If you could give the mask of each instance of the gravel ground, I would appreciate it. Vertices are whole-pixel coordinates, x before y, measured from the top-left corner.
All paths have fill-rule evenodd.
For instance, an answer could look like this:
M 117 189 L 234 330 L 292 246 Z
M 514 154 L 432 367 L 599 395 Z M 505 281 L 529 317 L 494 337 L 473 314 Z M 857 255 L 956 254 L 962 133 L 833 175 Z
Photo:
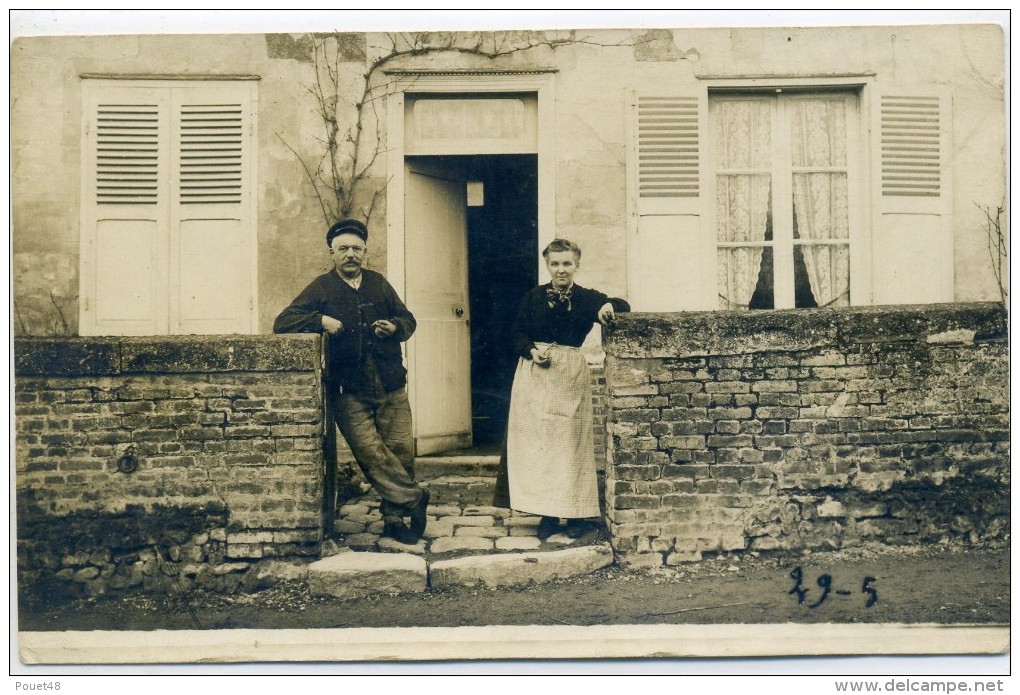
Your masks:
M 807 553 L 798 556 L 754 554 L 724 555 L 676 568 L 629 570 L 614 566 L 580 577 L 534 586 L 497 590 L 460 587 L 414 594 L 384 595 L 346 601 L 313 596 L 304 581 L 289 581 L 253 594 L 222 595 L 193 590 L 184 595 L 146 595 L 104 596 L 59 603 L 24 598 L 19 605 L 20 630 L 66 630 L 381 627 L 560 624 L 567 625 L 685 623 L 869 622 L 1009 624 L 1009 548 L 1004 546 L 980 551 L 946 546 L 894 548 L 873 544 L 831 552 Z

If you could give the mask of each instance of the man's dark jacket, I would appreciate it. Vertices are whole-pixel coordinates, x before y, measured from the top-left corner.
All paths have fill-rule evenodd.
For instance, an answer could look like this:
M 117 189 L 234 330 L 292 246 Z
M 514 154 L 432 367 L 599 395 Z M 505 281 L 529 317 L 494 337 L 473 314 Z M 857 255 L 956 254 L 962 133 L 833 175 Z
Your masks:
M 371 388 L 371 375 L 366 373 L 366 362 L 373 358 L 383 387 L 388 393 L 406 385 L 406 370 L 403 365 L 400 343 L 410 338 L 416 327 L 416 321 L 387 280 L 379 273 L 363 269 L 360 288 L 356 290 L 341 279 L 334 269 L 311 282 L 276 319 L 273 326 L 274 333 L 312 332 L 322 333 L 321 316 L 326 315 L 342 321 L 343 329 L 340 333 L 329 337 L 329 381 L 347 391 L 363 391 Z M 392 336 L 377 339 L 371 325 L 379 319 L 390 320 L 397 328 Z

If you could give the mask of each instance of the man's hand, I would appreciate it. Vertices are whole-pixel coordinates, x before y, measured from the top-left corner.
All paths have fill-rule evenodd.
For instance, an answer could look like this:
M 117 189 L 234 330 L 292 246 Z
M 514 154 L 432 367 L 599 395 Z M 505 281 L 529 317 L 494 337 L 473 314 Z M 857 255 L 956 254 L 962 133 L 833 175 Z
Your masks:
M 609 326 L 615 319 L 615 311 L 612 304 L 607 302 L 600 309 L 598 313 L 598 318 L 600 323 L 605 326 Z
M 378 320 L 372 324 L 376 337 L 381 338 L 389 337 L 395 333 L 397 329 L 396 325 L 390 321 L 386 320 Z
M 330 335 L 335 335 L 341 332 L 344 328 L 342 322 L 337 319 L 326 315 L 322 315 L 321 322 L 323 330 Z

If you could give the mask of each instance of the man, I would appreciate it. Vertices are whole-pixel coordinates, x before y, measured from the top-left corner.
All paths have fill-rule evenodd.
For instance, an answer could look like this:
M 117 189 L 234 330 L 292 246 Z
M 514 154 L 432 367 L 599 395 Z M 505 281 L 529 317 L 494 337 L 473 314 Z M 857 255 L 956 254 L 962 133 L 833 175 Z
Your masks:
M 408 545 L 417 543 L 425 529 L 429 491 L 415 483 L 411 414 L 406 391 L 406 370 L 403 365 L 400 343 L 409 339 L 416 327 L 415 319 L 382 274 L 364 268 L 367 256 L 367 227 L 358 220 L 344 219 L 330 226 L 325 237 L 335 268 L 317 278 L 275 319 L 274 332 L 324 332 L 328 334 L 328 387 L 338 393 L 333 417 L 364 474 L 382 498 L 383 535 Z M 405 525 L 402 517 L 410 515 L 410 529 Z

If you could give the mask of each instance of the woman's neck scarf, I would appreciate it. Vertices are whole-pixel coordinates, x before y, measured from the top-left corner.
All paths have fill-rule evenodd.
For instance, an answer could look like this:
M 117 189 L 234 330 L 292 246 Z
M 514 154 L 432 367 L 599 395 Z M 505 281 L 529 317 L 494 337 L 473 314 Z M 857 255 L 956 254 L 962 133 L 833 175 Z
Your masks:
M 546 293 L 546 298 L 549 309 L 553 309 L 559 306 L 563 306 L 568 312 L 572 310 L 572 304 L 571 299 L 574 286 L 572 282 L 571 285 L 562 290 L 551 284 Z

